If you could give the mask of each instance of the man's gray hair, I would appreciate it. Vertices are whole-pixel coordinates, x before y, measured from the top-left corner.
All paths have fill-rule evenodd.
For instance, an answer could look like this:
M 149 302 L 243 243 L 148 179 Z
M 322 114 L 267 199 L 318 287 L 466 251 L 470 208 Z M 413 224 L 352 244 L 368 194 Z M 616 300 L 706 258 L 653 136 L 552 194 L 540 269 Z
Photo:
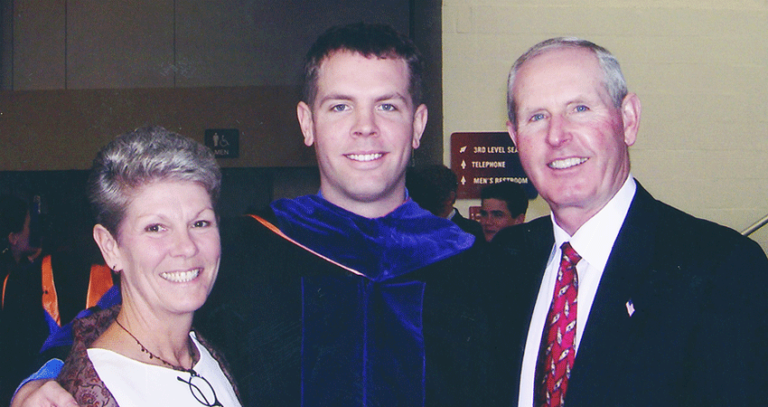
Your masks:
M 574 37 L 558 37 L 543 41 L 535 45 L 518 58 L 512 66 L 508 78 L 507 95 L 508 117 L 514 128 L 517 129 L 516 106 L 513 90 L 517 73 L 524 63 L 531 59 L 548 51 L 560 48 L 580 48 L 590 50 L 594 53 L 604 74 L 603 82 L 616 108 L 620 108 L 628 92 L 626 82 L 621 70 L 620 65 L 616 57 L 603 47 L 586 40 Z
M 88 183 L 89 200 L 97 223 L 101 224 L 117 239 L 120 224 L 136 190 L 155 181 L 190 181 L 198 183 L 208 192 L 215 210 L 221 187 L 221 173 L 212 151 L 199 143 L 160 127 L 143 127 L 131 132 L 120 135 L 100 150 L 94 160 Z

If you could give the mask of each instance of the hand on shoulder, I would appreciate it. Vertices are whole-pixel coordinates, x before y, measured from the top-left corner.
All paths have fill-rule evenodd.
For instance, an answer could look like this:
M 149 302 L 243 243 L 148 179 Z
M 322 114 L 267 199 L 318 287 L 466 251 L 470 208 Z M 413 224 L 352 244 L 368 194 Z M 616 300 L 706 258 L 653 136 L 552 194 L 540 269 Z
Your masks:
M 18 390 L 11 403 L 11 407 L 77 407 L 78 405 L 72 396 L 58 384 L 55 380 L 48 379 L 46 380 L 34 380 L 27 383 Z

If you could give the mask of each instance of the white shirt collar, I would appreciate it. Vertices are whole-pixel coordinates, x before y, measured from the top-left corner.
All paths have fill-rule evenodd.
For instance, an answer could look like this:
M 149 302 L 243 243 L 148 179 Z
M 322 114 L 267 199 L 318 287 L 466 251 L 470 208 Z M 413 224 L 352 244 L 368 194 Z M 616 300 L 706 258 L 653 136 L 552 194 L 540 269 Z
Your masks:
M 600 270 L 604 269 L 616 238 L 621 228 L 636 191 L 636 182 L 630 173 L 624 184 L 611 200 L 596 214 L 580 227 L 572 237 L 555 223 L 554 216 L 551 216 L 554 230 L 555 244 L 552 255 L 557 254 L 561 245 L 568 240 L 576 252 L 591 265 Z

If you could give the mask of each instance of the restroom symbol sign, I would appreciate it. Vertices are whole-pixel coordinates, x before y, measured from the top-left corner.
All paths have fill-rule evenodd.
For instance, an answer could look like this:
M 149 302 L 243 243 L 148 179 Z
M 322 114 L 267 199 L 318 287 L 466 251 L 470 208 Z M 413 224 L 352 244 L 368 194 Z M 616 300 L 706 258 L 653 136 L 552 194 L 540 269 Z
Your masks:
M 216 158 L 237 158 L 239 154 L 239 129 L 206 129 L 204 140 L 206 146 L 212 149 Z

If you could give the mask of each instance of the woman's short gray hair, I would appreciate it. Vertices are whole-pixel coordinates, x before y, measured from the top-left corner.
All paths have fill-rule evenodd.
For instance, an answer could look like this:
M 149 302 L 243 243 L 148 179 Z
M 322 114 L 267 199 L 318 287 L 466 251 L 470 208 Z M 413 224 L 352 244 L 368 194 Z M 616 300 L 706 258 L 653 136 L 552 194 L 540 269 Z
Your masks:
M 143 127 L 117 137 L 99 151 L 94 160 L 88 183 L 89 200 L 97 223 L 104 227 L 117 238 L 119 226 L 124 217 L 128 205 L 137 189 L 154 181 L 162 180 L 196 182 L 203 186 L 208 193 L 215 210 L 221 187 L 221 173 L 212 151 L 199 143 L 160 127 Z
M 523 64 L 529 60 L 550 50 L 560 48 L 580 48 L 590 50 L 594 52 L 603 71 L 604 77 L 603 81 L 615 107 L 620 108 L 628 92 L 626 82 L 621 70 L 619 62 L 614 55 L 604 48 L 587 40 L 574 37 L 557 37 L 540 42 L 532 47 L 516 60 L 511 68 L 508 79 L 507 95 L 508 115 L 510 121 L 515 129 L 517 128 L 516 109 L 516 103 L 514 99 L 513 88 L 517 73 Z

